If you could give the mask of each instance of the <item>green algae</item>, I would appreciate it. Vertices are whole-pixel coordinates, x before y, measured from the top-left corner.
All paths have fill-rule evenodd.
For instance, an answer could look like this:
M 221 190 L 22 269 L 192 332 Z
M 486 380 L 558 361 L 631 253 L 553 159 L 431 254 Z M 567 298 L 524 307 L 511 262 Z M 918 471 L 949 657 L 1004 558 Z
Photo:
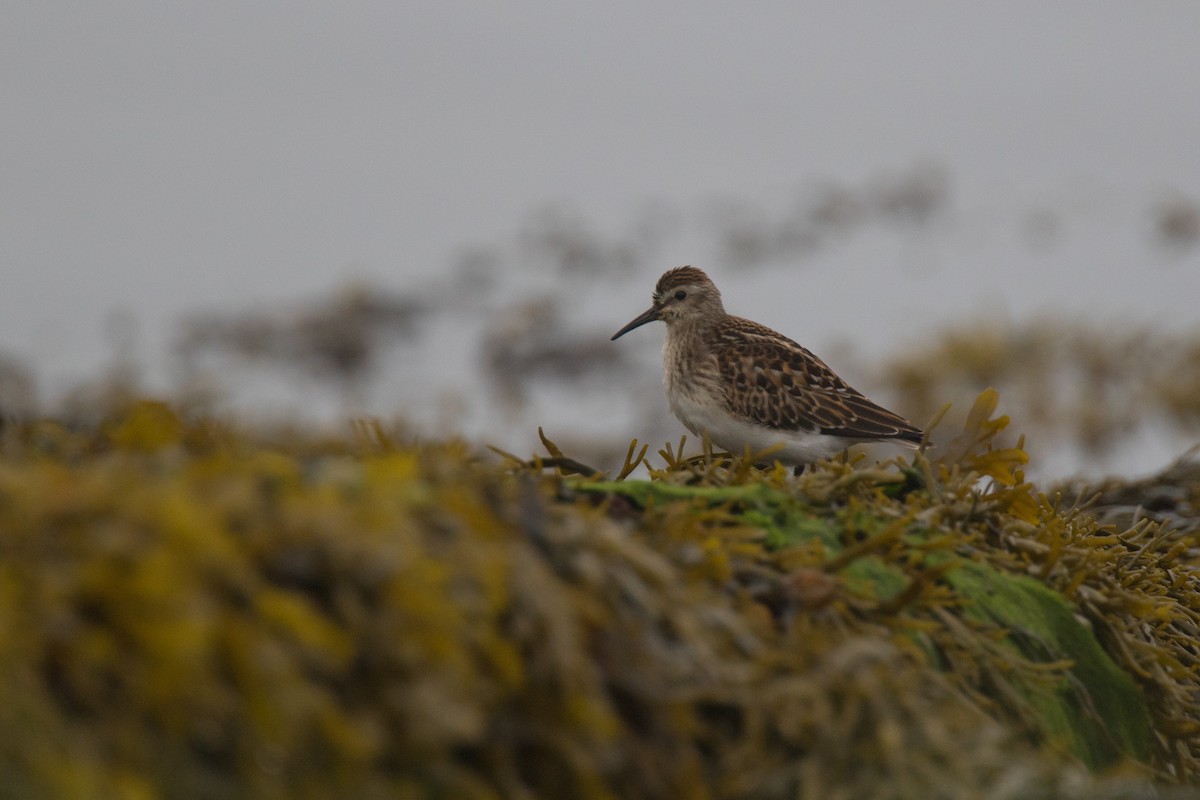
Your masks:
M 1046 662 L 1069 661 L 1069 673 L 1047 691 L 1029 691 L 1030 699 L 1038 708 L 1050 736 L 1066 744 L 1082 761 L 1097 769 L 1124 757 L 1148 761 L 1152 751 L 1152 725 L 1143 694 L 1130 676 L 1120 669 L 1102 648 L 1091 631 L 1080 623 L 1073 608 L 1062 596 L 1030 577 L 1005 574 L 977 563 L 967 563 L 947 573 L 946 580 L 971 601 L 964 609 L 966 617 L 999 625 L 1013 633 L 1008 641 L 1029 660 Z
M 1071 605 L 1060 595 L 1028 576 L 1005 574 L 981 562 L 965 560 L 946 550 L 933 549 L 907 554 L 925 569 L 938 569 L 938 578 L 956 594 L 942 601 L 966 619 L 1013 633 L 1004 642 L 1020 657 L 1033 663 L 1060 664 L 1059 675 L 1048 688 L 1043 679 L 1016 687 L 1036 709 L 1038 728 L 1049 738 L 1096 770 L 1128 757 L 1145 762 L 1151 754 L 1151 722 L 1141 691 L 1102 649 L 1092 633 L 1079 622 Z M 685 501 L 726 508 L 748 525 L 766 530 L 768 547 L 780 548 L 811 541 L 819 542 L 832 560 L 845 551 L 837 531 L 846 529 L 871 530 L 874 538 L 896 538 L 918 548 L 931 540 L 928 531 L 898 535 L 903 528 L 858 514 L 856 520 L 829 520 L 805 511 L 793 495 L 761 485 L 712 487 L 678 486 L 647 481 L 589 482 L 572 484 L 581 491 L 620 495 L 640 505 Z M 883 605 L 894 604 L 912 583 L 904 570 L 871 553 L 868 545 L 861 555 L 837 567 L 848 591 Z M 942 661 L 925 636 L 917 639 L 934 663 Z

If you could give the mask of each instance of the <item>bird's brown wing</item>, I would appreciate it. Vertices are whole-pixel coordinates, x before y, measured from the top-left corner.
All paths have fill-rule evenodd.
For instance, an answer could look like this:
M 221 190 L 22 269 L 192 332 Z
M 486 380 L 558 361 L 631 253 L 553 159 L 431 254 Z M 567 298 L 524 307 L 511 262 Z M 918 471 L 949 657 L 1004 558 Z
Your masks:
M 731 317 L 717 329 L 711 344 L 717 355 L 728 409 L 767 427 L 780 430 L 818 433 L 855 439 L 898 439 L 913 443 L 921 442 L 922 432 L 905 419 L 876 404 L 851 387 L 810 351 L 770 329 L 747 320 Z

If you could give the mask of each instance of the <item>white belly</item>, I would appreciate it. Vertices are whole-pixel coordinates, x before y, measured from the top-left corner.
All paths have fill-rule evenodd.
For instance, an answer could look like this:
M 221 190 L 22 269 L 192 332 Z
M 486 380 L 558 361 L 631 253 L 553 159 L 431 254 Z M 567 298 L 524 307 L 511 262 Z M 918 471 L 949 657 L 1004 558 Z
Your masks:
M 718 403 L 696 392 L 675 391 L 669 393 L 670 406 L 675 416 L 691 431 L 698 436 L 708 435 L 713 443 L 735 455 L 742 455 L 748 447 L 752 455 L 772 449 L 762 460 L 777 460 L 789 464 L 810 463 L 839 453 L 855 441 L 844 438 L 812 433 L 777 431 L 730 414 Z

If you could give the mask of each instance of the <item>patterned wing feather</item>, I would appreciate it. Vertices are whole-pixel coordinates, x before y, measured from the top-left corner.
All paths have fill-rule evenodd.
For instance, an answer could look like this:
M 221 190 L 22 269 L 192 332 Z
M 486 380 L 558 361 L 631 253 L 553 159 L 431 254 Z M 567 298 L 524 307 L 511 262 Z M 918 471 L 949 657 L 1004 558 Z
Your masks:
M 729 316 L 714 332 L 713 348 L 717 352 L 729 410 L 772 429 L 818 433 L 856 439 L 898 439 L 912 443 L 921 442 L 922 432 L 903 418 L 879 406 L 851 387 L 810 351 L 766 327 L 744 319 Z

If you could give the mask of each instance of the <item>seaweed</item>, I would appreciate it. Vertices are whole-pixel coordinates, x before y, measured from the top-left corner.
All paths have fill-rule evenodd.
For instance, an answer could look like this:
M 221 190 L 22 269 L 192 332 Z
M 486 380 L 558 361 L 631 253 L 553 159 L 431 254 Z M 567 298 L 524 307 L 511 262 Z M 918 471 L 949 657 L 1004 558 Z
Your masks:
M 44 419 L 12 425 L 0 442 L 0 785 L 5 795 L 28 797 L 234 797 L 1057 798 L 1162 796 L 1154 784 L 1190 784 L 1198 778 L 1193 531 L 1172 529 L 1171 518 L 1105 523 L 1066 487 L 1051 498 L 1023 479 L 1024 449 L 998 446 L 995 394 L 984 393 L 957 441 L 932 458 L 870 466 L 856 457 L 819 464 L 797 478 L 762 454 L 683 454 L 684 442 L 665 446 L 652 464 L 635 441 L 612 479 L 569 457 L 543 435 L 546 457 L 496 459 L 461 441 L 415 442 L 374 420 L 359 420 L 344 437 L 246 427 L 182 413 L 169 403 L 136 399 L 89 428 Z

